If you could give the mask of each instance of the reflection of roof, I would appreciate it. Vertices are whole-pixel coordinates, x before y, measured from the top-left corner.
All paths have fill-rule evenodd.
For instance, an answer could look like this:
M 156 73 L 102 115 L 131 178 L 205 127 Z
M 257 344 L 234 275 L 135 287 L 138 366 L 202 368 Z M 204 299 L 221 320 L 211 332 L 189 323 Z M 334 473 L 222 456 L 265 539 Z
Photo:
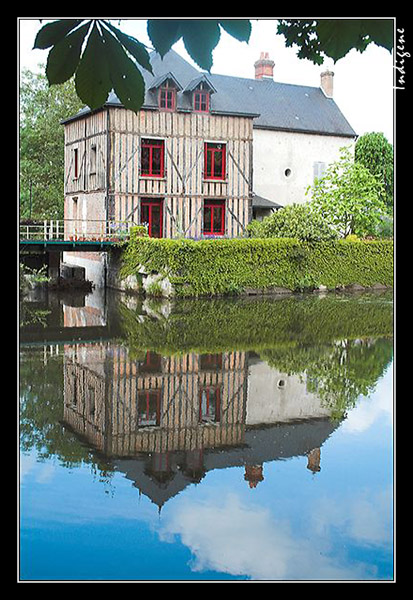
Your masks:
M 283 207 L 274 201 L 273 201 L 258 195 L 254 194 L 252 200 L 252 206 L 255 208 L 271 208 L 276 210 Z
M 203 469 L 202 474 L 212 470 L 237 466 L 258 465 L 271 461 L 306 455 L 312 450 L 321 446 L 337 427 L 339 423 L 334 423 L 328 418 L 317 418 L 265 426 L 246 427 L 243 446 L 229 447 L 203 450 Z M 186 456 L 184 452 L 169 453 L 169 464 L 173 476 L 162 482 L 150 470 L 151 458 L 142 452 L 135 458 L 124 458 L 113 459 L 113 463 L 117 471 L 122 472 L 144 494 L 160 507 L 190 484 L 199 482 L 201 478 L 199 471 L 192 477 L 189 473 L 190 469 L 185 471 Z
M 152 89 L 168 75 L 177 82 L 177 111 L 192 111 L 192 104 L 186 91 L 193 90 L 200 81 L 205 81 L 211 86 L 213 93 L 211 97 L 210 108 L 211 114 L 240 115 L 254 117 L 254 127 L 259 128 L 303 132 L 352 137 L 356 134 L 343 115 L 333 99 L 326 97 L 321 88 L 275 82 L 271 79 L 251 79 L 200 72 L 174 51 L 170 50 L 162 59 L 159 54 L 151 52 L 150 59 L 154 75 L 142 68 L 142 74 L 145 81 L 146 91 L 143 108 L 157 109 L 157 98 Z M 109 106 L 123 106 L 112 90 L 105 104 Z M 66 121 L 80 117 L 90 111 L 87 107 Z

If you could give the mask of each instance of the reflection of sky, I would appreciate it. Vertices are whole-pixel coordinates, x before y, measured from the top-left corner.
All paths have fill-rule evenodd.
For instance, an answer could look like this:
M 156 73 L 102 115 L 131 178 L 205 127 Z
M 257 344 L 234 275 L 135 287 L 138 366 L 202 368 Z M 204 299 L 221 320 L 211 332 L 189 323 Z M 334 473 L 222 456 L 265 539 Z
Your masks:
M 263 464 L 264 480 L 254 489 L 248 488 L 243 467 L 210 471 L 200 484 L 189 486 L 164 506 L 159 517 L 156 507 L 119 473 L 104 483 L 86 466 L 64 470 L 57 461 L 36 462 L 33 454 L 24 455 L 21 462 L 22 576 L 47 579 L 206 579 L 245 578 L 259 580 L 387 579 L 392 577 L 392 458 L 390 450 L 392 442 L 392 373 L 389 369 L 379 382 L 370 398 L 363 398 L 321 448 L 321 472 L 314 474 L 308 470 L 306 456 Z
M 320 503 L 302 506 L 301 522 L 305 514 L 305 527 L 296 532 L 288 518 L 278 518 L 277 512 L 242 500 L 235 494 L 229 494 L 216 502 L 206 502 L 182 503 L 161 529 L 161 536 L 179 535 L 183 543 L 190 548 L 193 555 L 192 568 L 201 573 L 206 569 L 235 575 L 244 574 L 253 579 L 364 579 L 375 578 L 377 571 L 362 561 L 353 561 L 347 554 L 344 544 L 380 545 L 384 542 L 389 533 L 385 525 L 385 509 L 388 503 L 387 493 L 380 499 L 367 495 L 363 498 L 353 497 L 350 506 L 348 500 L 332 505 L 327 498 Z
M 382 419 L 391 425 L 393 418 L 393 375 L 391 366 L 377 384 L 376 390 L 367 398 L 362 397 L 355 408 L 351 411 L 342 427 L 346 432 L 353 433 L 363 433 L 372 426 L 377 425 L 378 421 Z

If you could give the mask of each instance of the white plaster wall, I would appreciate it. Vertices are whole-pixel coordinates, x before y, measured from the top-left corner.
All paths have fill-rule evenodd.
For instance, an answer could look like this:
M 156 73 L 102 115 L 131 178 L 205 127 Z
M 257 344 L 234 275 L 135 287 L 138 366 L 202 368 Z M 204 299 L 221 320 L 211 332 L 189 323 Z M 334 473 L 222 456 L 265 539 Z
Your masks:
M 64 262 L 70 265 L 84 267 L 85 269 L 85 276 L 86 280 L 91 281 L 95 288 L 104 288 L 106 281 L 106 253 L 102 252 L 63 252 L 63 262 Z
M 354 141 L 350 138 L 267 130 L 261 129 L 254 129 L 253 148 L 253 164 L 254 192 L 258 195 L 274 201 L 282 205 L 305 202 L 310 199 L 305 194 L 307 187 L 313 184 L 315 162 L 323 162 L 327 165 L 339 159 L 339 149 L 344 146 L 351 146 L 354 150 Z M 284 173 L 288 168 L 292 173 L 287 177 Z

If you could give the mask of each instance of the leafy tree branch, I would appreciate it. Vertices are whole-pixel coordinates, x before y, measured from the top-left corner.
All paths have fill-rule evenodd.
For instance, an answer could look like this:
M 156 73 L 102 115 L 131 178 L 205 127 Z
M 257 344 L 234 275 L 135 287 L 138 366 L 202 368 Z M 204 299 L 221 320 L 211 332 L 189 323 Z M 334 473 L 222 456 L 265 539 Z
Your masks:
M 137 112 L 143 104 L 145 85 L 140 69 L 151 71 L 148 49 L 145 45 L 133 37 L 125 34 L 106 19 L 61 19 L 43 26 L 36 36 L 34 49 L 50 49 L 47 60 L 46 73 L 50 85 L 63 83 L 74 76 L 77 93 L 80 99 L 92 109 L 96 109 L 103 105 L 112 88 L 125 107 Z M 337 61 L 354 48 L 362 52 L 372 42 L 391 51 L 393 47 L 393 21 L 388 19 L 322 19 L 314 20 L 280 19 L 275 34 L 284 35 L 287 47 L 297 45 L 299 58 L 306 58 L 317 64 L 322 64 L 325 56 Z M 212 52 L 219 42 L 222 29 L 239 41 L 248 43 L 251 32 L 251 20 L 245 19 L 148 19 L 147 30 L 154 49 L 163 57 L 178 40 L 182 39 L 189 54 L 201 69 L 210 71 L 213 63 Z

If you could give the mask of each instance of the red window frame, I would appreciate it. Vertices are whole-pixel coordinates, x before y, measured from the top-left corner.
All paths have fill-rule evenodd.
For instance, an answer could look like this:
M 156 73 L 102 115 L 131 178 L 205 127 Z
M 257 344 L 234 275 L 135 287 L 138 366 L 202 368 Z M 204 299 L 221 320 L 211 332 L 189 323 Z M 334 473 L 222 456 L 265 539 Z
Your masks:
M 221 180 L 225 180 L 226 176 L 226 143 L 218 143 L 206 142 L 204 149 L 204 179 Z
M 142 198 L 141 201 L 140 211 L 141 217 L 141 223 L 148 222 L 148 233 L 149 237 L 157 237 L 161 238 L 163 235 L 163 199 Z M 155 236 L 153 231 L 153 227 L 152 210 L 154 206 L 159 207 L 159 236 Z M 148 221 L 144 218 L 143 213 L 144 207 L 148 207 Z
M 195 90 L 193 94 L 193 107 L 194 111 L 199 112 L 209 112 L 209 108 L 210 92 L 203 90 Z
M 176 106 L 176 90 L 172 87 L 160 87 L 159 92 L 158 102 L 160 110 L 170 111 L 174 111 Z
M 224 235 L 225 231 L 225 200 L 207 200 L 204 201 L 203 220 L 203 235 Z
M 164 140 L 152 139 L 143 138 L 141 144 L 141 175 L 145 177 L 149 177 L 164 178 L 164 161 L 165 147 Z M 158 168 L 157 162 L 159 166 Z

